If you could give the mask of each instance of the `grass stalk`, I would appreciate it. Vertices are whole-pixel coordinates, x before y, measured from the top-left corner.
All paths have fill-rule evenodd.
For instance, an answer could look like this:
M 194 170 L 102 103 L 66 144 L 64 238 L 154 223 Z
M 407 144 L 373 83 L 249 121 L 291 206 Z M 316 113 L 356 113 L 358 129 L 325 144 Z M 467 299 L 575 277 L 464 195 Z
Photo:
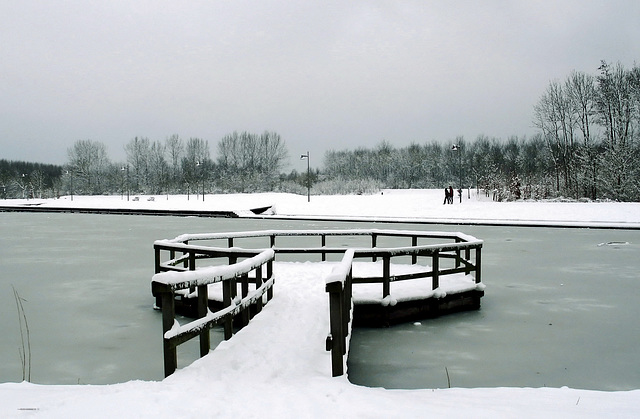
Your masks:
M 18 314 L 18 316 L 21 340 L 21 348 L 19 348 L 23 377 L 23 381 L 31 382 L 31 353 L 30 332 L 26 314 L 24 308 L 23 302 L 28 301 L 21 297 L 13 285 L 12 286 Z

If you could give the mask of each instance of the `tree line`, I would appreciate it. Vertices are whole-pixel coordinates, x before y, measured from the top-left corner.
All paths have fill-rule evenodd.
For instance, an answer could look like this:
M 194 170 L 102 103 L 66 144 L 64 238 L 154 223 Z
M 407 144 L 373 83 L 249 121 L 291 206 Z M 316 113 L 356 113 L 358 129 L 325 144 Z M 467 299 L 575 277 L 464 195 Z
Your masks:
M 286 143 L 276 132 L 266 132 L 259 134 L 234 132 L 221 139 L 217 145 L 217 160 L 211 159 L 209 141 L 194 137 L 184 140 L 176 134 L 161 140 L 151 140 L 145 137 L 136 137 L 125 144 L 126 160 L 122 162 L 111 162 L 104 143 L 91 140 L 78 140 L 67 150 L 68 162 L 61 166 L 49 166 L 18 162 L 0 161 L 0 179 L 4 198 L 57 197 L 61 195 L 144 194 L 179 194 L 202 193 L 251 192 L 270 191 L 278 188 L 280 183 L 285 182 L 289 179 L 281 174 L 288 157 Z M 302 189 L 294 180 L 290 189 Z
M 324 172 L 327 178 L 342 180 L 342 184 L 359 183 L 362 192 L 382 187 L 397 188 L 440 188 L 450 185 L 467 188 L 473 185 L 493 194 L 496 199 L 538 199 L 558 197 L 577 199 L 609 199 L 623 201 L 640 201 L 640 68 L 637 64 L 627 70 L 620 64 L 612 65 L 602 61 L 596 75 L 573 71 L 564 81 L 551 81 L 534 108 L 533 122 L 538 131 L 532 138 L 511 137 L 504 140 L 480 136 L 468 144 L 461 136 L 446 144 L 435 142 L 422 144 L 414 143 L 404 148 L 395 148 L 385 140 L 373 149 L 362 148 L 345 151 L 330 151 L 326 154 Z
M 280 191 L 304 194 L 309 184 L 314 194 L 333 193 L 372 193 L 384 188 L 443 188 L 450 185 L 460 188 L 476 187 L 492 194 L 496 200 L 537 199 L 564 197 L 575 199 L 608 199 L 624 201 L 640 201 L 640 69 L 637 64 L 629 69 L 602 61 L 596 75 L 573 71 L 564 81 L 552 80 L 533 108 L 533 123 L 538 132 L 530 138 L 513 136 L 505 140 L 481 135 L 471 142 L 459 137 L 444 143 L 436 141 L 396 148 L 388 141 L 383 141 L 373 148 L 358 148 L 354 150 L 330 150 L 325 153 L 322 167 L 309 171 L 284 173 L 288 160 L 288 151 L 284 140 L 275 132 L 254 133 L 236 132 L 226 135 L 216 143 L 216 158 L 212 160 L 208 141 L 193 137 L 186 140 L 177 135 L 153 141 L 145 137 L 135 137 L 125 145 L 126 158 L 125 162 L 112 162 L 103 143 L 90 140 L 77 140 L 68 150 L 68 163 L 60 166 L 0 160 L 0 184 L 4 198 L 31 197 L 52 197 L 70 194 L 175 194 Z

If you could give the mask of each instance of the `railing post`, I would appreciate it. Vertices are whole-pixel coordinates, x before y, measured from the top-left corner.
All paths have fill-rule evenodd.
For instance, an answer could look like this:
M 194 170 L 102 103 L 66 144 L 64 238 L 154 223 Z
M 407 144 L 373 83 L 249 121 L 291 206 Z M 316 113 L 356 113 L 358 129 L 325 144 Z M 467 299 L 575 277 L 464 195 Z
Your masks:
M 432 256 L 432 268 L 433 272 L 432 279 L 432 290 L 438 289 L 439 285 L 439 251 L 435 251 Z
M 189 260 L 188 259 L 184 259 L 183 264 L 183 266 L 185 269 L 188 268 L 189 264 Z M 189 253 L 188 251 L 184 251 L 182 252 L 183 256 L 184 256 Z M 183 244 L 188 245 L 188 241 L 184 241 Z
M 162 318 L 163 340 L 164 366 L 164 373 L 166 378 L 173 373 L 177 368 L 177 348 L 170 340 L 165 338 L 164 335 L 173 327 L 175 320 L 175 305 L 173 292 L 161 292 L 162 306 Z
M 371 245 L 372 249 L 376 248 L 377 244 L 377 235 L 376 233 L 372 233 L 371 237 L 372 243 Z M 377 261 L 377 256 L 374 254 L 372 257 L 372 261 L 374 262 Z
M 351 319 L 352 297 L 352 270 L 351 268 L 345 279 L 342 298 L 343 306 L 343 333 L 342 337 L 343 347 L 343 355 L 347 354 L 346 353 L 346 338 L 348 334 L 349 328 L 349 323 Z
M 208 312 L 208 285 L 198 285 L 198 298 L 197 303 L 198 317 L 201 318 L 206 316 Z M 210 336 L 209 329 L 205 328 L 200 332 L 200 356 L 202 357 L 209 353 L 210 349 Z
M 260 265 L 256 270 L 256 274 L 255 283 L 256 291 L 263 283 L 263 277 L 262 279 L 263 272 L 262 265 Z M 256 314 L 261 312 L 261 311 L 263 307 L 263 300 L 261 296 L 256 302 Z
M 245 274 L 240 276 L 241 288 L 241 295 L 243 298 L 247 296 L 249 292 L 249 281 L 248 274 Z
M 273 275 L 273 262 L 271 259 L 267 264 L 267 280 L 271 279 Z M 267 301 L 270 301 L 273 297 L 273 287 L 269 287 L 267 291 Z
M 248 294 L 248 276 L 249 275 L 245 274 L 240 277 L 241 285 L 241 295 L 244 299 Z M 250 310 L 248 306 L 246 309 L 241 311 L 240 316 L 242 328 L 248 325 L 250 320 Z
M 481 247 L 477 247 L 476 250 L 475 271 L 475 282 L 480 284 L 481 280 Z
M 390 293 L 390 257 L 389 255 L 385 255 L 384 257 L 383 255 L 383 298 L 387 297 Z
M 161 272 L 160 269 L 161 261 L 160 254 L 160 250 L 159 248 L 154 246 L 154 254 L 155 268 L 155 272 L 156 274 Z
M 412 235 L 412 247 L 417 247 L 418 237 L 414 235 L 413 237 Z M 412 256 L 412 264 L 414 264 L 414 266 L 417 262 L 417 253 L 413 253 Z
M 188 260 L 189 270 L 191 271 L 195 271 L 196 269 L 195 256 L 195 252 L 193 251 L 189 251 L 188 253 L 189 255 Z M 190 290 L 191 293 L 195 291 L 195 287 L 191 285 Z
M 326 246 L 326 236 L 327 235 L 323 234 L 321 236 L 321 246 L 323 249 L 322 253 L 321 254 L 322 258 L 321 259 L 323 262 L 326 261 L 326 253 L 324 250 L 324 249 Z
M 466 247 L 464 252 L 465 256 L 466 263 L 465 264 L 465 274 L 467 275 L 470 273 L 471 269 L 469 265 L 470 257 L 470 248 L 468 247 Z
M 343 316 L 342 310 L 343 306 L 342 299 L 344 298 L 343 289 L 343 284 L 339 281 L 326 284 L 326 290 L 329 294 L 330 320 L 330 339 L 327 346 L 331 351 L 332 369 L 332 377 L 340 376 L 344 374 L 343 362 L 343 358 L 345 351 L 344 347 Z
M 226 308 L 231 306 L 232 300 L 232 280 L 228 280 L 222 282 L 223 298 L 223 307 Z M 233 332 L 233 316 L 227 315 L 224 320 L 224 339 L 227 340 L 231 339 Z
M 460 263 L 461 253 L 460 248 L 458 248 L 457 250 L 456 248 L 455 268 L 459 268 L 461 261 Z M 457 237 L 455 239 L 456 244 L 461 242 L 461 239 Z

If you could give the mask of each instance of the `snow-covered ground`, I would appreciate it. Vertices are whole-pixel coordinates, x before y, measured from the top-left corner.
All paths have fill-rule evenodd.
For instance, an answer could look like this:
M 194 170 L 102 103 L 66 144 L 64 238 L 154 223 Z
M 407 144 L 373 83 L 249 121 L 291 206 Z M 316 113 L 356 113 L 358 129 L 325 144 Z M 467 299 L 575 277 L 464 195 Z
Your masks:
M 74 196 L 72 200 L 68 195 L 58 199 L 32 199 L 0 200 L 0 206 L 25 206 L 95 208 L 117 208 L 179 210 L 234 211 L 240 215 L 252 216 L 250 209 L 271 206 L 271 212 L 278 216 L 331 218 L 406 221 L 495 223 L 565 225 L 640 227 L 640 203 L 596 202 L 582 203 L 562 201 L 536 201 L 494 202 L 482 192 L 478 194 L 474 189 L 463 191 L 463 203 L 459 204 L 459 197 L 455 196 L 453 205 L 443 205 L 444 192 L 439 190 L 386 190 L 374 195 L 312 196 L 309 203 L 306 196 L 278 193 L 206 195 L 204 202 L 201 195 L 153 195 L 131 195 L 129 201 L 126 196 Z
M 328 332 L 327 297 L 324 291 L 324 277 L 330 273 L 331 264 L 286 263 L 278 265 L 275 297 L 252 322 L 229 341 L 222 343 L 207 356 L 160 382 L 133 381 L 114 385 L 37 385 L 26 383 L 0 383 L 0 417 L 150 417 L 157 418 L 196 417 L 426 417 L 636 417 L 640 409 L 640 390 L 609 392 L 564 388 L 505 388 L 389 390 L 351 385 L 345 377 L 331 378 L 329 353 L 324 351 L 324 341 Z M 412 221 L 465 221 L 592 225 L 640 228 L 640 203 L 593 203 L 529 202 L 495 203 L 483 196 L 477 198 L 472 190 L 470 200 L 464 192 L 462 204 L 442 205 L 443 195 L 440 191 L 404 191 L 386 190 L 383 194 L 366 196 L 339 196 L 305 197 L 286 194 L 207 195 L 204 202 L 191 197 L 155 196 L 153 200 L 142 196 L 136 201 L 113 197 L 90 197 L 74 196 L 73 202 L 67 197 L 58 200 L 0 201 L 0 205 L 32 205 L 70 207 L 234 210 L 244 215 L 249 208 L 272 206 L 275 215 L 287 217 L 358 218 Z

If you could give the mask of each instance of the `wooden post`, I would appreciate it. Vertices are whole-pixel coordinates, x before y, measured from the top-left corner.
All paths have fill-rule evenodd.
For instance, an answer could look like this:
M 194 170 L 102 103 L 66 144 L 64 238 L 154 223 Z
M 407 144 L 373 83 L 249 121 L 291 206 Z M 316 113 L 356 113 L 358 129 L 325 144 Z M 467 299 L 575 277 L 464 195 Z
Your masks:
M 349 328 L 349 323 L 351 318 L 352 296 L 352 270 L 351 268 L 345 279 L 342 296 L 343 308 L 343 333 L 342 337 L 343 345 L 343 355 L 347 354 L 346 353 L 346 338 L 348 334 Z
M 197 303 L 198 317 L 201 318 L 206 316 L 208 312 L 208 285 L 198 285 L 198 298 Z M 202 357 L 208 354 L 210 350 L 210 334 L 208 328 L 204 328 L 200 333 L 199 339 L 200 341 L 200 356 Z
M 244 274 L 240 277 L 241 283 L 241 295 L 244 299 L 248 294 L 248 274 Z M 248 307 L 240 312 L 240 316 L 242 328 L 248 325 L 250 320 L 250 308 Z
M 321 247 L 324 249 L 326 246 L 326 236 L 327 235 L 323 234 L 321 236 Z M 323 250 L 321 254 L 322 256 L 321 260 L 324 262 L 325 260 L 326 262 L 326 252 Z
M 222 282 L 223 296 L 223 307 L 229 307 L 232 302 L 232 280 L 227 280 Z M 231 339 L 233 332 L 233 323 L 232 325 L 233 317 L 230 315 L 226 315 L 224 321 L 224 339 L 227 340 Z
M 439 253 L 440 252 L 436 251 L 433 253 L 432 260 L 433 260 L 432 265 L 433 274 L 432 277 L 432 290 L 438 289 L 439 285 Z
M 155 255 L 154 259 L 155 261 L 155 272 L 156 274 L 161 272 L 160 267 L 161 263 L 160 254 L 160 250 L 158 247 L 154 247 L 154 251 Z
M 477 247 L 476 250 L 475 271 L 475 282 L 480 284 L 481 280 L 481 247 Z
M 387 297 L 390 293 L 390 257 L 389 255 L 385 255 L 384 257 L 383 255 L 383 298 Z
M 155 272 L 156 274 L 161 272 L 161 270 L 160 265 L 161 267 L 160 249 L 154 246 L 155 254 Z M 162 298 L 160 295 L 156 295 L 155 298 L 156 300 L 156 304 L 155 302 L 156 307 L 162 307 Z
M 167 377 L 177 370 L 177 350 L 175 345 L 169 340 L 164 337 L 165 333 L 172 329 L 175 319 L 175 305 L 173 292 L 161 292 L 162 304 L 162 319 L 163 339 L 164 369 L 165 377 Z
M 455 268 L 459 268 L 460 264 L 461 252 L 459 248 L 457 249 L 456 249 Z M 455 239 L 456 244 L 461 242 L 461 238 L 460 240 L 457 236 Z
M 256 273 L 255 284 L 256 290 L 260 288 L 260 287 L 263 283 L 262 274 L 263 276 L 262 269 L 262 265 L 261 265 L 256 268 Z M 256 314 L 261 312 L 261 311 L 263 307 L 263 299 L 261 296 L 256 302 Z
M 377 245 L 377 234 L 373 233 L 372 234 L 371 236 L 372 242 L 371 246 L 373 250 Z M 377 261 L 377 257 L 375 255 L 371 257 L 373 262 Z
M 184 259 L 183 264 L 183 266 L 185 269 L 188 268 L 188 259 Z M 189 251 L 182 251 L 184 257 L 188 252 Z M 186 245 L 188 245 L 188 241 L 186 241 L 182 242 Z
M 345 349 L 343 349 L 344 341 L 342 327 L 343 329 L 342 298 L 343 290 L 341 282 L 333 282 L 326 285 L 326 291 L 329 292 L 330 320 L 330 341 L 328 346 L 330 345 L 332 365 L 332 377 L 340 376 L 344 374 L 343 359 Z
M 191 271 L 195 271 L 196 269 L 195 257 L 195 253 L 194 251 L 190 251 L 188 252 L 189 256 L 188 261 L 189 270 Z M 192 286 L 190 288 L 190 293 L 194 292 L 196 287 Z
M 270 280 L 273 276 L 273 260 L 270 260 L 267 264 L 267 278 L 265 279 Z M 273 286 L 272 286 L 268 288 L 267 293 L 267 301 L 270 301 L 273 297 Z
M 465 263 L 465 274 L 467 275 L 470 273 L 471 269 L 469 265 L 470 257 L 470 249 L 468 246 L 465 250 L 464 255 L 465 253 L 465 259 L 467 263 Z
M 418 239 L 416 235 L 412 236 L 412 247 L 417 247 L 417 245 Z M 412 256 L 412 264 L 414 264 L 414 266 L 417 262 L 417 253 L 413 253 Z
M 240 276 L 241 288 L 241 295 L 243 298 L 247 296 L 249 292 L 249 281 L 248 274 L 244 274 Z

